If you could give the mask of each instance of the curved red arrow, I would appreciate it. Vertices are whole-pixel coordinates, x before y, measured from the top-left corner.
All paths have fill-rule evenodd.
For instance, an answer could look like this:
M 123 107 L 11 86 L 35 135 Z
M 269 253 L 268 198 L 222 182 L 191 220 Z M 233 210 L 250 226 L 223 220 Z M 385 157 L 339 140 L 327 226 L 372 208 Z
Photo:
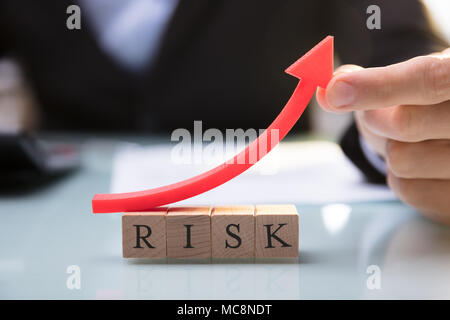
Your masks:
M 155 207 L 172 203 L 189 198 L 210 190 L 230 180 L 244 172 L 268 153 L 284 138 L 303 113 L 314 93 L 317 85 L 325 89 L 332 76 L 333 68 L 333 37 L 329 35 L 292 65 L 286 69 L 286 73 L 301 79 L 293 94 L 281 112 L 267 129 L 255 140 L 242 151 L 226 162 L 208 171 L 183 181 L 176 183 L 144 191 L 116 194 L 98 194 L 93 197 L 92 204 L 94 213 L 118 212 L 131 211 L 140 211 Z

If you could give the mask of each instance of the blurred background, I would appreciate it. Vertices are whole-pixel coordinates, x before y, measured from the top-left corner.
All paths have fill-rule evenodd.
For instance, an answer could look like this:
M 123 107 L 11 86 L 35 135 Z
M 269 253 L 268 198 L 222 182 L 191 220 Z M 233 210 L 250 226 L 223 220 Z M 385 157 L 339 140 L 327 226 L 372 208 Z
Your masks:
M 389 64 L 426 52 L 439 42 L 425 23 L 430 23 L 446 40 L 450 38 L 449 1 L 425 0 L 424 4 L 430 15 L 428 22 L 424 15 L 428 15 L 417 0 L 401 0 L 394 4 L 387 1 L 377 1 L 381 11 L 381 30 L 369 30 L 366 26 L 368 1 L 344 1 L 338 5 L 327 1 L 310 4 L 305 1 L 285 1 L 275 4 L 271 1 L 253 1 L 243 4 L 238 1 L 193 1 L 189 3 L 172 0 L 99 0 L 60 1 L 49 4 L 38 4 L 33 1 L 15 1 L 1 0 L 0 5 L 0 132 L 11 132 L 44 130 L 86 132 L 152 132 L 167 133 L 178 127 L 191 128 L 194 120 L 203 120 L 206 127 L 265 128 L 282 107 L 298 81 L 284 74 L 283 70 L 326 35 L 336 35 L 337 61 L 372 66 Z M 336 140 L 351 122 L 351 117 L 328 114 L 315 107 L 295 130 L 308 131 Z M 79 28 L 69 29 L 66 24 L 76 25 L 76 12 L 68 9 L 73 3 L 79 7 Z
M 280 144 L 279 157 L 273 152 L 244 174 L 201 196 L 189 200 L 191 204 L 232 203 L 295 203 L 302 215 L 300 226 L 301 256 L 295 263 L 222 264 L 210 265 L 194 264 L 172 265 L 125 261 L 121 257 L 121 215 L 93 215 L 91 201 L 95 193 L 134 191 L 168 184 L 207 170 L 203 167 L 175 165 L 169 161 L 171 154 L 170 134 L 177 128 L 192 130 L 194 120 L 203 120 L 203 128 L 265 128 L 281 110 L 299 81 L 284 73 L 285 69 L 330 33 L 335 36 L 336 65 L 350 63 L 366 67 L 387 65 L 446 48 L 450 39 L 450 2 L 442 0 L 314 0 L 60 0 L 56 1 L 0 0 L 0 244 L 8 244 L 15 238 L 14 246 L 4 245 L 0 251 L 0 298 L 181 298 L 278 298 L 440 298 L 449 296 L 448 276 L 450 235 L 447 228 L 422 218 L 416 210 L 399 202 L 384 183 L 385 177 L 377 171 L 379 185 L 367 184 L 362 171 L 352 164 L 336 142 L 346 133 L 352 150 L 359 148 L 359 137 L 351 115 L 337 115 L 324 112 L 313 101 L 290 135 L 297 140 Z M 81 164 L 81 169 L 69 177 L 24 193 L 15 191 L 9 175 L 39 182 Z M 383 267 L 383 291 L 368 291 L 366 267 L 372 263 Z M 83 291 L 66 289 L 67 267 L 75 264 L 83 269 Z M 374 3 L 380 7 L 380 29 L 367 28 L 367 8 Z M 264 172 L 274 159 L 280 170 Z
M 282 72 L 328 34 L 335 35 L 335 65 L 351 63 L 366 67 L 383 66 L 446 48 L 450 35 L 449 19 L 450 5 L 448 1 L 429 0 L 422 2 L 417 0 L 377 1 L 379 13 L 374 13 L 368 9 L 373 3 L 367 0 L 327 1 L 250 1 L 112 0 L 88 0 L 47 2 L 0 0 L 0 172 L 5 173 L 28 166 L 47 171 L 73 166 L 75 151 L 66 145 L 44 150 L 33 139 L 36 134 L 50 133 L 88 136 L 129 134 L 146 136 L 155 134 L 169 143 L 171 133 L 178 128 L 193 129 L 194 121 L 202 120 L 203 129 L 252 128 L 265 129 L 280 111 L 296 87 L 299 80 Z M 344 134 L 350 142 L 350 156 L 358 153 L 358 134 L 351 115 L 337 115 L 325 112 L 312 100 L 311 105 L 289 135 L 304 134 L 338 142 Z M 374 14 L 378 14 L 378 27 L 370 27 L 369 21 Z M 48 150 L 58 155 L 57 160 L 47 158 Z M 384 182 L 384 177 L 378 174 L 378 182 Z

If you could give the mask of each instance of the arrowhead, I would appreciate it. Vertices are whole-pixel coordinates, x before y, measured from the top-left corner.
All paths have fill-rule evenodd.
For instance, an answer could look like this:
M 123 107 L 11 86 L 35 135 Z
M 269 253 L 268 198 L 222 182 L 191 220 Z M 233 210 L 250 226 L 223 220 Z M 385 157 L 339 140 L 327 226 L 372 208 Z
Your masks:
M 294 63 L 285 70 L 285 72 L 302 80 L 311 82 L 315 85 L 325 89 L 332 76 L 333 72 L 333 36 L 328 36 L 319 43 Z

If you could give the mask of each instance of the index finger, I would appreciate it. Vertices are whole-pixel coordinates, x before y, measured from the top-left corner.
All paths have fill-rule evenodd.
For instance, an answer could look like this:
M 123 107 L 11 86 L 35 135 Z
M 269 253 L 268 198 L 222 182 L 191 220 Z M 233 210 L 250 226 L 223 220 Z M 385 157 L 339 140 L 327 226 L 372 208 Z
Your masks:
M 450 99 L 450 50 L 437 54 L 417 57 L 403 62 L 383 67 L 362 69 L 344 73 L 337 73 L 327 87 L 325 92 L 326 106 L 329 110 L 334 111 L 368 110 L 403 104 L 419 105 L 436 104 Z

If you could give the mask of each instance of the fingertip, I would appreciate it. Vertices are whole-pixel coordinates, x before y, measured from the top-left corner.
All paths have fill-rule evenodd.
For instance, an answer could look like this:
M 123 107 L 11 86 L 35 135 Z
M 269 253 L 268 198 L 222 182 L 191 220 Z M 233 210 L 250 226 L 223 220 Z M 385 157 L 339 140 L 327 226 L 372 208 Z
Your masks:
M 331 109 L 330 108 L 326 100 L 325 96 L 326 90 L 322 88 L 319 87 L 316 92 L 316 99 L 318 103 L 323 109 L 327 110 Z
M 327 94 L 328 88 L 331 86 L 329 86 L 325 89 L 319 87 L 316 92 L 316 100 L 321 108 L 322 108 L 326 111 L 336 113 L 345 113 L 350 111 L 346 110 L 345 110 L 341 108 L 337 108 L 330 104 L 327 98 Z
M 354 111 L 350 109 L 355 100 L 356 95 L 356 91 L 351 81 L 344 80 L 339 75 L 331 80 L 325 92 L 324 98 L 330 110 L 334 112 L 343 112 Z
M 338 67 L 334 72 L 334 76 L 336 76 L 340 74 L 353 72 L 359 70 L 363 69 L 363 68 L 357 65 L 348 64 Z
M 333 76 L 326 89 L 319 88 L 316 96 L 317 100 L 321 107 L 328 111 L 336 113 L 343 113 L 347 112 L 352 111 L 345 108 L 348 103 L 352 102 L 354 95 L 354 91 L 353 91 L 349 81 L 344 81 L 344 79 L 348 79 L 348 73 L 363 69 L 362 67 L 355 65 L 343 65 L 336 69 Z

